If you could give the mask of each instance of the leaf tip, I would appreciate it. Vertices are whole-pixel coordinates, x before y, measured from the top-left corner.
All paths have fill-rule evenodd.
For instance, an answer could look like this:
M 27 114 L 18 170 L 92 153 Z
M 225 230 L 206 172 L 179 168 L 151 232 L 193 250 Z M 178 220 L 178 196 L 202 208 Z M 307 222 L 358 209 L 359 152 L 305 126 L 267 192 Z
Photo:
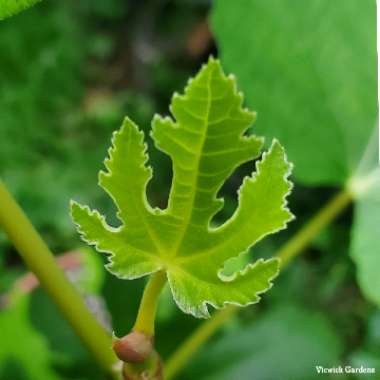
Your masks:
M 74 217 L 74 213 L 75 214 L 79 211 L 83 209 L 84 206 L 81 205 L 76 201 L 72 199 L 71 198 L 69 202 L 70 212 L 71 216 Z

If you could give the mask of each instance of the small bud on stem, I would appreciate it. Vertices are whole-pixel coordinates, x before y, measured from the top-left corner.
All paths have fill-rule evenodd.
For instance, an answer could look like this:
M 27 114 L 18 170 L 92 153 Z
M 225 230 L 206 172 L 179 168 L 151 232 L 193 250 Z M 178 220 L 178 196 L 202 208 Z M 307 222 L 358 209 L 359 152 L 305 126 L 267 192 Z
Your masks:
M 159 296 L 166 281 L 166 275 L 163 270 L 152 275 L 145 288 L 136 320 L 133 330 L 128 334 L 120 339 L 115 339 L 113 343 L 113 349 L 118 358 L 123 361 L 122 374 L 124 380 L 163 380 L 162 360 L 154 348 L 154 323 Z
M 116 338 L 113 343 L 113 350 L 119 359 L 124 362 L 122 372 L 124 380 L 162 380 L 162 363 L 160 357 L 153 347 L 153 338 L 139 331 L 134 331 L 121 338 Z
M 153 345 L 152 338 L 142 333 L 134 331 L 119 339 L 115 339 L 113 343 L 113 349 L 118 358 L 124 362 L 131 363 L 142 363 L 150 356 L 153 351 Z

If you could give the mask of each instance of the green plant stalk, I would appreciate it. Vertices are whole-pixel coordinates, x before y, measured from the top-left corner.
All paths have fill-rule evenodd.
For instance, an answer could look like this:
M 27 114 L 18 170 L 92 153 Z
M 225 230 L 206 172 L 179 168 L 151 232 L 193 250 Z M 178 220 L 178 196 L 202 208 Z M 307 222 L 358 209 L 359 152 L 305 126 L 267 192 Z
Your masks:
M 175 352 L 164 366 L 165 380 L 169 380 L 173 378 L 178 371 L 185 365 L 188 360 L 208 338 L 214 334 L 217 329 L 230 319 L 232 315 L 236 312 L 237 308 L 238 307 L 230 305 L 225 308 L 217 312 L 208 320 L 200 324 L 200 325 L 180 347 Z
M 274 256 L 281 258 L 281 267 L 285 267 L 288 263 L 304 250 L 321 230 L 333 221 L 351 202 L 353 197 L 348 190 L 344 189 L 338 193 L 319 210 L 301 230 L 297 233 L 281 248 L 277 252 Z M 172 379 L 184 366 L 199 348 L 236 312 L 240 310 L 237 306 L 229 306 L 213 314 L 213 317 L 203 323 L 187 338 L 167 361 L 164 366 L 165 370 L 166 380 Z
M 41 285 L 61 311 L 83 343 L 93 355 L 101 367 L 108 372 L 113 373 L 113 366 L 118 361 L 111 348 L 112 342 L 111 337 L 90 312 L 86 306 L 82 298 L 73 285 L 67 278 L 62 270 L 57 264 L 53 255 L 27 217 L 8 191 L 3 182 L 0 179 L 0 227 L 2 227 L 30 270 L 37 276 Z
M 155 317 L 160 294 L 166 282 L 166 275 L 164 271 L 160 271 L 153 274 L 150 278 L 145 288 L 139 309 L 135 324 L 133 330 L 138 331 L 145 334 L 150 337 L 154 336 Z
M 353 198 L 351 194 L 347 190 L 343 190 L 338 193 L 322 208 L 314 215 L 306 225 L 278 250 L 275 255 L 281 259 L 281 267 L 286 266 L 291 260 L 305 249 L 319 232 L 336 218 L 351 202 Z

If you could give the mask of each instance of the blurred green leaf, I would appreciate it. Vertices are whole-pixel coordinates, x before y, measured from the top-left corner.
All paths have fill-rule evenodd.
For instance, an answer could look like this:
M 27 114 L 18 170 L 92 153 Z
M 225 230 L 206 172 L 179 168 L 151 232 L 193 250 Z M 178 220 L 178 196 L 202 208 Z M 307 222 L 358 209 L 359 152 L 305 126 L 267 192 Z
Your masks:
M 104 283 L 105 278 L 105 274 L 101 257 L 99 255 L 95 255 L 93 251 L 87 247 L 81 247 L 78 253 L 80 253 L 80 259 L 81 263 L 80 272 L 76 280 L 76 284 L 83 293 L 90 294 L 98 294 L 101 290 Z
M 357 168 L 356 172 L 348 184 L 348 188 L 355 195 L 355 205 L 350 248 L 350 253 L 357 266 L 357 273 L 358 281 L 365 296 L 373 302 L 380 306 L 380 281 L 377 268 L 380 268 L 380 243 L 379 238 L 380 214 L 380 172 L 378 147 L 379 137 L 377 128 L 376 128 L 368 144 L 365 152 Z
M 366 297 L 378 305 L 380 305 L 380 278 L 379 274 L 380 262 L 380 241 L 379 237 L 380 227 L 380 167 L 372 173 L 373 177 L 370 187 L 362 192 L 357 199 L 355 206 L 354 220 L 352 230 L 352 237 L 350 253 L 357 266 L 357 277 L 362 290 Z
M 89 356 L 87 352 L 84 348 L 80 340 L 73 331 L 71 327 L 68 323 L 62 316 L 60 312 L 46 293 L 42 289 L 38 288 L 28 296 L 29 308 L 28 312 L 30 320 L 30 326 L 37 332 L 44 336 L 49 345 L 49 351 L 51 355 L 50 361 L 61 367 L 67 367 L 74 364 L 73 362 L 89 361 Z
M 0 3 L 0 20 L 14 15 L 22 11 L 23 10 L 28 8 L 42 0 L 1 0 Z
M 128 10 L 129 6 L 129 0 L 99 0 L 95 1 L 87 0 L 80 0 L 79 6 L 88 13 L 95 15 L 93 16 L 101 17 L 105 19 L 111 19 L 111 20 L 123 18 L 126 14 Z
M 295 163 L 295 177 L 305 184 L 343 184 L 356 168 L 369 139 L 377 118 L 377 65 L 376 42 L 376 0 L 359 1 L 355 0 L 334 1 L 326 0 L 296 1 L 292 0 L 240 0 L 235 1 L 217 1 L 213 9 L 212 22 L 222 59 L 227 68 L 236 74 L 240 85 L 247 96 L 248 103 L 258 111 L 258 121 L 256 131 L 265 136 L 278 138 L 284 145 L 288 152 L 290 160 Z
M 166 323 L 170 321 L 176 313 L 177 312 L 176 305 L 171 294 L 171 292 L 170 288 L 167 284 L 163 289 L 163 290 L 160 297 L 159 306 L 157 312 L 156 319 L 156 323 Z
M 0 380 L 32 380 L 36 379 L 53 380 L 58 380 L 59 378 L 52 369 L 50 360 L 51 358 L 50 349 L 45 338 L 40 335 L 34 328 L 28 318 L 29 299 L 26 297 L 20 297 L 8 308 L 0 312 L 0 329 L 1 333 L 0 354 Z
M 11 190 L 38 228 L 43 228 L 55 236 L 60 235 L 63 242 L 72 231 L 68 218 L 67 205 L 68 196 L 78 187 L 76 183 L 86 171 L 79 173 L 69 168 L 71 160 L 85 166 L 83 160 L 78 159 L 76 152 L 80 141 L 78 131 L 74 129 L 72 120 L 74 111 L 78 106 L 83 92 L 80 77 L 80 68 L 84 58 L 85 45 L 81 43 L 80 28 L 76 16 L 69 7 L 58 2 L 43 2 L 40 6 L 35 8 L 1 24 L 0 53 L 1 68 L 0 75 L 2 90 L 0 94 L 0 175 L 5 179 Z M 55 241 L 53 248 L 61 242 Z
M 377 374 L 380 370 L 380 360 L 379 353 L 375 353 L 359 350 L 352 355 L 350 359 L 350 365 L 355 368 L 361 368 L 359 367 L 370 368 L 374 368 Z M 354 379 L 361 380 L 374 380 L 374 373 L 358 373 L 353 375 Z
M 315 366 L 320 365 L 327 366 L 339 364 L 339 359 L 342 352 L 342 345 L 334 330 L 323 315 L 293 306 L 282 306 L 270 311 L 250 326 L 243 326 L 238 330 L 231 331 L 202 350 L 192 362 L 188 370 L 181 379 L 228 380 L 234 379 L 249 380 L 253 378 L 261 380 L 299 380 L 325 378 L 317 373 Z
M 8 374 L 16 371 L 15 379 L 45 379 L 43 370 L 40 377 L 28 375 L 27 362 L 31 352 L 36 349 L 42 355 L 45 349 L 36 337 L 40 339 L 46 347 L 47 354 L 46 365 L 54 367 L 56 373 L 71 379 L 79 380 L 82 376 L 93 379 L 103 379 L 102 375 L 93 363 L 93 358 L 84 347 L 80 339 L 74 332 L 59 310 L 46 293 L 39 287 L 33 290 L 27 287 L 30 280 L 25 278 L 15 284 L 12 289 L 6 293 L 4 299 L 7 307 L 0 311 L 0 329 L 1 333 L 0 354 L 0 373 L 5 373 L 8 377 L 4 376 L 4 380 L 14 379 Z M 86 248 L 80 251 L 69 253 L 61 257 L 61 263 L 65 263 L 66 274 L 82 294 L 88 306 L 99 321 L 109 328 L 109 317 L 102 300 L 98 295 L 103 285 L 105 275 L 101 258 L 90 250 Z M 17 346 L 21 346 L 20 355 L 16 357 L 13 353 Z M 21 330 L 15 336 L 16 341 L 14 343 L 12 335 L 15 329 Z M 27 340 L 22 340 L 22 333 L 26 336 Z M 29 293 L 20 295 L 20 291 L 25 292 Z M 30 341 L 28 335 L 32 335 Z M 26 358 L 20 356 L 24 354 Z
M 145 283 L 145 280 L 129 281 L 123 281 L 110 274 L 107 270 L 106 274 L 104 286 L 102 290 L 102 294 L 105 300 L 107 307 L 112 319 L 112 328 L 116 336 L 123 336 L 129 332 L 133 327 L 138 310 Z
M 375 310 L 372 314 L 368 320 L 367 332 L 366 337 L 366 343 L 371 346 L 375 348 L 380 352 L 380 309 Z
M 104 376 L 94 364 L 93 358 L 84 347 L 80 339 L 74 332 L 69 324 L 65 319 L 49 297 L 43 290 L 39 288 L 30 294 L 29 300 L 30 305 L 29 310 L 30 325 L 36 333 L 41 334 L 48 343 L 50 356 L 50 362 L 61 376 L 71 380 L 83 379 L 104 380 Z M 96 297 L 87 295 L 85 297 L 86 303 L 92 306 L 92 310 L 96 315 L 98 319 L 102 319 L 103 307 L 102 303 L 98 302 L 96 309 L 93 308 Z M 33 350 L 34 346 L 30 346 L 28 350 Z
M 358 348 L 350 355 L 349 362 L 351 366 L 358 367 L 363 366 L 369 368 L 375 368 L 377 374 L 380 372 L 380 311 L 378 310 L 369 317 L 366 328 L 364 340 L 362 346 Z M 354 377 L 359 380 L 362 379 L 366 380 L 370 380 L 374 378 L 374 374 L 358 374 Z

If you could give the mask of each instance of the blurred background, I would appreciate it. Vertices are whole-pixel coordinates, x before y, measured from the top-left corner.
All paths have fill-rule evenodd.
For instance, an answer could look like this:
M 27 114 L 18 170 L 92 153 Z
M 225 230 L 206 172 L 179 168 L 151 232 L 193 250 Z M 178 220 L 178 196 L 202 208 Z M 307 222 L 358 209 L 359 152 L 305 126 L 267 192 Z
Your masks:
M 267 143 L 275 136 L 283 143 L 295 165 L 295 187 L 288 203 L 297 218 L 286 230 L 259 243 L 251 252 L 253 258 L 271 256 L 292 236 L 336 193 L 351 179 L 374 178 L 375 184 L 317 236 L 312 242 L 282 273 L 260 304 L 242 310 L 232 318 L 188 364 L 177 379 L 261 380 L 330 378 L 316 374 L 315 366 L 353 365 L 377 368 L 378 375 L 343 375 L 345 379 L 380 379 L 380 285 L 377 273 L 380 266 L 380 248 L 378 236 L 380 221 L 380 198 L 375 125 L 377 121 L 376 40 L 376 8 L 374 0 L 309 1 L 270 0 L 240 0 L 235 2 L 202 0 L 65 0 L 46 0 L 31 9 L 0 23 L 0 175 L 50 247 L 59 257 L 60 264 L 85 297 L 89 306 L 106 327 L 119 335 L 127 333 L 132 326 L 145 280 L 120 281 L 103 269 L 104 257 L 83 246 L 69 217 L 69 200 L 73 198 L 103 211 L 111 222 L 116 222 L 114 205 L 97 184 L 97 174 L 107 153 L 112 132 L 119 127 L 124 116 L 128 114 L 146 133 L 154 178 L 149 185 L 148 194 L 153 206 L 165 207 L 172 175 L 170 159 L 155 149 L 149 137 L 150 122 L 154 113 L 167 114 L 172 92 L 181 90 L 211 54 L 221 58 L 225 71 L 235 73 L 240 87 L 246 95 L 247 105 L 258 112 L 258 120 L 252 131 L 267 138 Z M 70 328 L 27 270 L 4 234 L 0 230 L 0 380 L 95 380 L 104 378 Z M 202 321 L 180 313 L 166 289 L 158 309 L 157 346 L 165 359 Z M 227 205 L 218 217 L 222 221 L 231 216 L 236 206 L 236 192 L 244 176 L 252 171 L 252 163 L 240 167 L 221 189 Z M 240 259 L 229 264 L 231 270 L 244 266 L 248 261 Z

